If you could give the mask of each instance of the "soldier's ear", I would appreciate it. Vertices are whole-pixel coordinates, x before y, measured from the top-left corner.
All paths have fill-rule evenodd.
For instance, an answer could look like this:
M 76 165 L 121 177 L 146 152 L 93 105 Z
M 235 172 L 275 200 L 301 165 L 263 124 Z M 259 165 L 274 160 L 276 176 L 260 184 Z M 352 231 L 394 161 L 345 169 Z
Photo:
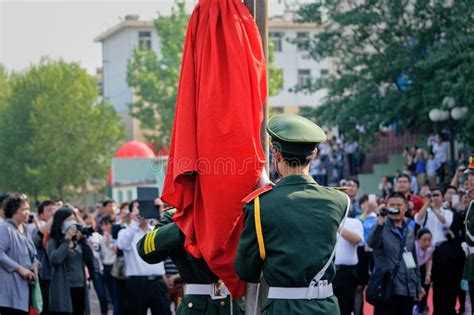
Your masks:
M 316 159 L 317 155 L 318 152 L 316 148 L 315 148 L 313 152 L 308 156 L 306 158 L 307 163 L 309 164 L 314 160 Z
M 280 162 L 282 158 L 281 153 L 272 145 L 271 149 L 272 153 L 272 158 L 275 159 L 276 162 Z

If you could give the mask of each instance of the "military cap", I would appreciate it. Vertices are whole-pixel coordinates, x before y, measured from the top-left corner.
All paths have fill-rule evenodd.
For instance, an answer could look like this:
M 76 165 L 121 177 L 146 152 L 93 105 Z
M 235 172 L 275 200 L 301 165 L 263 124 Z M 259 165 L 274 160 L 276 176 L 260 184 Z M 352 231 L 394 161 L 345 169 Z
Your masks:
M 324 131 L 320 127 L 310 120 L 299 115 L 287 114 L 279 114 L 272 117 L 267 124 L 267 130 L 271 137 L 273 145 L 278 147 L 280 152 L 293 153 L 308 153 L 313 151 L 317 143 L 326 141 L 327 137 Z

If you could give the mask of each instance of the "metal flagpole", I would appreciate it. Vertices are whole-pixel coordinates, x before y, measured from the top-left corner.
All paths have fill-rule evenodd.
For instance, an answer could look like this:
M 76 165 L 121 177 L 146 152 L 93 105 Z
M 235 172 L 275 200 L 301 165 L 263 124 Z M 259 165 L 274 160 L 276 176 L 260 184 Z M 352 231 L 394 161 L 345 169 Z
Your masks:
M 258 27 L 267 64 L 268 64 L 268 0 L 244 0 L 245 4 L 254 18 Z M 268 285 L 262 280 L 259 284 L 247 283 L 246 288 L 246 314 L 251 315 L 260 315 L 261 305 L 265 302 L 268 292 Z M 263 106 L 264 115 L 261 128 L 261 141 L 263 149 L 267 158 L 266 161 L 266 165 L 267 173 L 269 174 L 268 169 L 269 165 L 268 156 L 268 137 L 266 133 L 266 127 L 268 116 L 268 99 Z M 267 82 L 268 80 L 268 69 L 267 71 Z

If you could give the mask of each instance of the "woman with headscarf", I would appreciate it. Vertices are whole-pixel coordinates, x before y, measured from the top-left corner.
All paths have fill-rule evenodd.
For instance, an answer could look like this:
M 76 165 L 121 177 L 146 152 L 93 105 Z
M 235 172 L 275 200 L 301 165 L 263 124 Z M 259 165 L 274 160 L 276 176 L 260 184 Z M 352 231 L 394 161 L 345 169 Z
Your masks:
M 76 216 L 73 210 L 66 208 L 61 208 L 55 214 L 53 220 L 50 237 L 47 244 L 47 251 L 52 268 L 52 273 L 50 287 L 50 294 L 49 307 L 50 313 L 59 314 L 70 314 L 79 315 L 90 314 L 88 291 L 86 284 L 86 265 L 92 278 L 94 272 L 93 261 L 93 254 L 91 249 L 87 244 L 83 235 L 78 230 L 78 225 Z

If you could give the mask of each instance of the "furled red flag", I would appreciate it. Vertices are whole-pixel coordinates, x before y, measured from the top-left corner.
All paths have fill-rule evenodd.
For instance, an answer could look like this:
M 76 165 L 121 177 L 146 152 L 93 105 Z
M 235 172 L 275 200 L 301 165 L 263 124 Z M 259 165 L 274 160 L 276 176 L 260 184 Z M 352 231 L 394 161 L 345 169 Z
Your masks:
M 204 258 L 213 272 L 223 280 L 235 299 L 245 295 L 245 284 L 239 280 L 233 268 L 233 263 L 243 222 L 242 199 L 254 189 L 262 171 L 265 159 L 260 140 L 260 127 L 263 116 L 263 104 L 267 97 L 266 66 L 258 29 L 246 6 L 239 0 L 200 0 L 193 12 L 187 29 L 169 159 L 162 197 L 165 202 L 177 208 L 174 220 L 186 236 L 185 249 L 194 256 Z

